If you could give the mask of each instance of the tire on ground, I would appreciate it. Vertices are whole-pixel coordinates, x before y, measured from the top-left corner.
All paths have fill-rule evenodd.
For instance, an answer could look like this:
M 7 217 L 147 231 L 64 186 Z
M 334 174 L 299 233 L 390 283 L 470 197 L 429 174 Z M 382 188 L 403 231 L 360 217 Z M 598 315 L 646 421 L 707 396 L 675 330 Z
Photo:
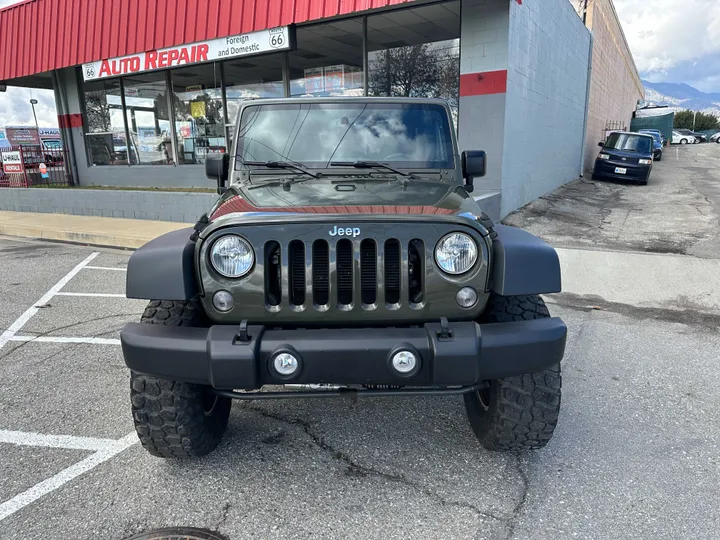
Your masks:
M 134 424 L 141 443 L 146 450 L 153 455 L 165 458 L 186 458 L 206 455 L 218 445 L 227 426 L 231 404 L 231 399 L 214 396 L 210 387 L 160 378 L 131 371 L 131 405 Z M 141 319 L 143 323 L 173 326 L 198 327 L 207 326 L 206 316 L 196 299 L 185 302 L 156 300 L 149 303 Z
M 482 445 L 489 450 L 500 451 L 539 449 L 545 446 L 551 438 L 557 423 L 561 400 L 561 370 L 560 363 L 542 371 L 488 381 L 488 389 L 465 394 L 464 399 L 468 418 L 475 434 Z M 542 299 L 537 295 L 503 297 L 493 293 L 480 322 L 487 324 L 549 318 L 550 314 Z

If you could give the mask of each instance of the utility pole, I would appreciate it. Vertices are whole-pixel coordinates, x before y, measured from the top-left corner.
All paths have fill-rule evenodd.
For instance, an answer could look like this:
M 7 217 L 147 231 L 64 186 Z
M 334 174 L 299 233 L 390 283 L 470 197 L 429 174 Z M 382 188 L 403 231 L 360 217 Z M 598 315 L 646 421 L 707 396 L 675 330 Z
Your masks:
M 696 123 L 697 111 L 694 111 L 693 122 L 693 132 L 694 132 L 696 127 Z

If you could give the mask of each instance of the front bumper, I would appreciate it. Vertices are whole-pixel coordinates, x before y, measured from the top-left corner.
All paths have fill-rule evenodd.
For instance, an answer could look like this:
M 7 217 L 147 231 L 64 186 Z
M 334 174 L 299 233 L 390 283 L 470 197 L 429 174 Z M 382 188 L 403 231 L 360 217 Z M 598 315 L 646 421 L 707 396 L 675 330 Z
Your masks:
M 443 336 L 441 323 L 428 323 L 421 327 L 405 328 L 309 329 L 283 330 L 250 325 L 245 336 L 239 334 L 239 326 L 218 325 L 207 328 L 172 327 L 129 322 L 120 333 L 125 364 L 134 371 L 163 378 L 212 386 L 217 389 L 233 389 L 254 390 L 266 385 L 327 383 L 349 385 L 402 385 L 444 387 L 477 385 L 481 381 L 539 371 L 560 362 L 564 353 L 567 330 L 561 318 L 481 325 L 473 322 L 450 322 L 450 336 Z M 398 375 L 391 367 L 390 357 L 400 349 L 410 349 L 420 357 L 420 369 L 410 377 Z M 299 372 L 293 378 L 281 378 L 271 367 L 272 359 L 281 352 L 290 352 L 301 359 Z
M 605 160 L 597 160 L 592 174 L 598 177 L 637 182 L 646 182 L 649 178 L 652 166 L 646 165 L 631 164 L 622 162 L 616 162 Z M 617 167 L 626 169 L 626 174 L 618 174 L 614 172 Z

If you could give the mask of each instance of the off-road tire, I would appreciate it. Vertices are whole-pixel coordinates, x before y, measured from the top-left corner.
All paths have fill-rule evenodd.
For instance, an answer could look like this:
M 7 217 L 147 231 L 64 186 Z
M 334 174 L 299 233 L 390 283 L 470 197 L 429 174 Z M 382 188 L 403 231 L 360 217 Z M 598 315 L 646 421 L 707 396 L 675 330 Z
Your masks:
M 561 370 L 560 363 L 542 371 L 488 381 L 488 389 L 465 394 L 464 399 L 468 418 L 475 434 L 482 445 L 489 450 L 504 451 L 539 449 L 545 446 L 551 439 L 558 420 L 561 400 Z M 549 318 L 550 314 L 543 300 L 538 295 L 502 297 L 493 293 L 480 322 L 487 324 Z
M 214 396 L 210 387 L 160 378 L 131 371 L 131 405 L 134 424 L 142 446 L 152 455 L 164 458 L 186 458 L 204 456 L 217 447 L 227 426 L 231 404 L 231 399 Z M 155 300 L 148 305 L 141 319 L 143 323 L 172 326 L 201 327 L 207 324 L 205 314 L 196 299 L 185 302 Z

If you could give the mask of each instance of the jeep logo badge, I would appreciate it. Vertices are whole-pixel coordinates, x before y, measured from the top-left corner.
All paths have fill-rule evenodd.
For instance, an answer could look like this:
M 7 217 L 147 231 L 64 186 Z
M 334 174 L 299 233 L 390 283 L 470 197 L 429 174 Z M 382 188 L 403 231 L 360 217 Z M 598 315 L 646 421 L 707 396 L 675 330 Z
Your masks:
M 329 235 L 334 237 L 335 236 L 351 236 L 354 238 L 361 234 L 361 229 L 356 227 L 354 228 L 339 228 L 336 226 L 331 230 L 329 231 Z

